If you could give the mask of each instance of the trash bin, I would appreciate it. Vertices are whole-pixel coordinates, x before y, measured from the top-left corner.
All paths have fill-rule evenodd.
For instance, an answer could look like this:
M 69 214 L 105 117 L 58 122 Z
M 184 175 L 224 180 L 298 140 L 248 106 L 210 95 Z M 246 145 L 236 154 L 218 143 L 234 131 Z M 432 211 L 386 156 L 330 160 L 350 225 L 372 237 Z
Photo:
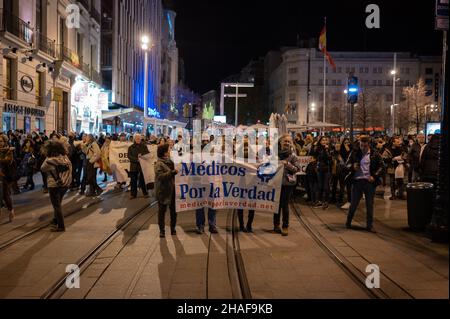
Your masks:
M 407 201 L 408 223 L 411 230 L 416 231 L 421 231 L 425 230 L 427 225 L 431 222 L 433 207 L 434 185 L 430 183 L 412 183 L 407 185 Z

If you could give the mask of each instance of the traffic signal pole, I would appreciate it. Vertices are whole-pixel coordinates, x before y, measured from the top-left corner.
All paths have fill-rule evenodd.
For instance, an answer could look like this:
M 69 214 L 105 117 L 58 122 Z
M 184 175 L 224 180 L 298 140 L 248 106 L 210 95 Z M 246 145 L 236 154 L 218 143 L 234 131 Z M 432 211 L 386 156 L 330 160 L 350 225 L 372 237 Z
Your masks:
M 354 141 L 354 107 L 355 103 L 350 103 L 350 140 L 352 144 Z

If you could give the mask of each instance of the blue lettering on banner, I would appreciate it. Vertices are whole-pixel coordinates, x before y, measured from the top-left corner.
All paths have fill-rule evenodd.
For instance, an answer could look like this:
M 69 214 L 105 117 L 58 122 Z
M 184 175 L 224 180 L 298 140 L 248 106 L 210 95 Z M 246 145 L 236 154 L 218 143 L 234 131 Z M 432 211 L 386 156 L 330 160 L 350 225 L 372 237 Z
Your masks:
M 246 177 L 246 169 L 243 167 L 232 166 L 222 165 L 217 163 L 214 161 L 210 164 L 206 165 L 206 161 L 200 164 L 192 163 L 182 163 L 181 176 L 218 176 L 225 175 L 241 177 Z

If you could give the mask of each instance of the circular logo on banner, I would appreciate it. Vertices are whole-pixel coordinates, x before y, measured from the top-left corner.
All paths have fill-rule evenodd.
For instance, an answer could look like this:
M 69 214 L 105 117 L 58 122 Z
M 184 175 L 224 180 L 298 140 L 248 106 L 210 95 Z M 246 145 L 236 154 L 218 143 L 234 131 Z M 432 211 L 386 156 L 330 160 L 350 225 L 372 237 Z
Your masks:
M 30 76 L 26 75 L 23 75 L 20 82 L 21 84 L 21 86 L 24 92 L 29 93 L 34 89 L 34 85 L 33 80 Z
M 264 183 L 268 183 L 276 176 L 278 167 L 274 164 L 270 162 L 268 162 L 258 167 L 257 172 L 257 177 Z

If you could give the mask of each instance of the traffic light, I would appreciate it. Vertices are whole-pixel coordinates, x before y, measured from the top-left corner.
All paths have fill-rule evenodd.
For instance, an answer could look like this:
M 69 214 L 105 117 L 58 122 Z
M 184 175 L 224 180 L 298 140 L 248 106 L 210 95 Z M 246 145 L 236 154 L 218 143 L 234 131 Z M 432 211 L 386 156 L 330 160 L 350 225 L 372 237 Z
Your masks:
M 353 104 L 359 103 L 358 102 L 359 89 L 358 82 L 358 78 L 353 76 L 350 76 L 348 82 L 348 103 Z

